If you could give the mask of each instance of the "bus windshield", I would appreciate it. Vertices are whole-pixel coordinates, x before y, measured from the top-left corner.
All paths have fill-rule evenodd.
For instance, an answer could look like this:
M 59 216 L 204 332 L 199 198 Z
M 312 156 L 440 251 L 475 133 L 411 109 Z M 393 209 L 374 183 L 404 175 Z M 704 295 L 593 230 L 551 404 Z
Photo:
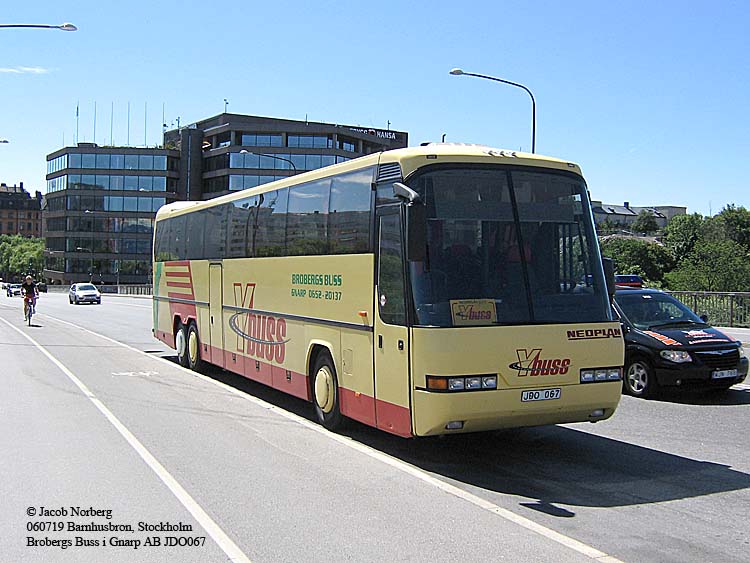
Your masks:
M 460 326 L 599 322 L 612 319 L 584 181 L 576 175 L 537 169 L 532 171 L 508 167 L 433 168 L 407 182 L 420 195 L 427 209 L 427 250 L 425 261 L 408 263 L 417 326 Z

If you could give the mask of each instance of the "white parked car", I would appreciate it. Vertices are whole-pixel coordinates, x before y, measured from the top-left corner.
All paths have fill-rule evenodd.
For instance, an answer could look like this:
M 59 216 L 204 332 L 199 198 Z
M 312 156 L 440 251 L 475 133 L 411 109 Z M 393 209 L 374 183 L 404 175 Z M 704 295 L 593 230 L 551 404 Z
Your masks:
M 69 292 L 69 302 L 77 304 L 86 302 L 101 304 L 101 294 L 97 288 L 91 283 L 79 283 L 71 285 Z

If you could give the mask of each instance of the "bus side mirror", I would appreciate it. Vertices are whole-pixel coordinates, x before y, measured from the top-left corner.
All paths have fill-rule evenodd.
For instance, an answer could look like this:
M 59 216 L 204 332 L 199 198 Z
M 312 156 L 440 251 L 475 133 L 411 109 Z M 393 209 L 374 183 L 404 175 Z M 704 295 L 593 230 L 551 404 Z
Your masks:
M 602 257 L 602 261 L 604 269 L 605 279 L 608 294 L 611 300 L 614 298 L 616 281 L 615 283 L 614 265 L 614 261 L 610 258 Z
M 426 207 L 420 203 L 412 203 L 406 207 L 407 241 L 407 260 L 419 262 L 424 262 L 426 258 L 426 240 L 427 228 Z

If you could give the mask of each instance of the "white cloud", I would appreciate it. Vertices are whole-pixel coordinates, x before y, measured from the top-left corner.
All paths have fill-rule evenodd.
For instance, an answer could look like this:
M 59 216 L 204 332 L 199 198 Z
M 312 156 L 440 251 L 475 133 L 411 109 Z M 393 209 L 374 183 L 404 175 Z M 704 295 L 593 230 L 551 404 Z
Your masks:
M 0 73 L 26 74 L 44 74 L 50 71 L 49 69 L 40 67 L 29 67 L 19 66 L 11 68 L 4 67 L 0 67 Z

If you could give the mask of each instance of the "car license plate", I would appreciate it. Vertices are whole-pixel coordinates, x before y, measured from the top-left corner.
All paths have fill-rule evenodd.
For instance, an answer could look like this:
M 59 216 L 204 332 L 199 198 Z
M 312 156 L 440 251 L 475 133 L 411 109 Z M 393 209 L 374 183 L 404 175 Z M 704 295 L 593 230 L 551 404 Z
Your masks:
M 712 372 L 712 379 L 716 379 L 733 378 L 737 377 L 738 373 L 737 369 L 731 369 L 729 370 L 719 370 Z
M 523 391 L 521 397 L 521 401 L 524 402 L 534 401 L 551 400 L 559 399 L 561 395 L 561 388 L 551 388 L 549 389 L 531 390 Z

